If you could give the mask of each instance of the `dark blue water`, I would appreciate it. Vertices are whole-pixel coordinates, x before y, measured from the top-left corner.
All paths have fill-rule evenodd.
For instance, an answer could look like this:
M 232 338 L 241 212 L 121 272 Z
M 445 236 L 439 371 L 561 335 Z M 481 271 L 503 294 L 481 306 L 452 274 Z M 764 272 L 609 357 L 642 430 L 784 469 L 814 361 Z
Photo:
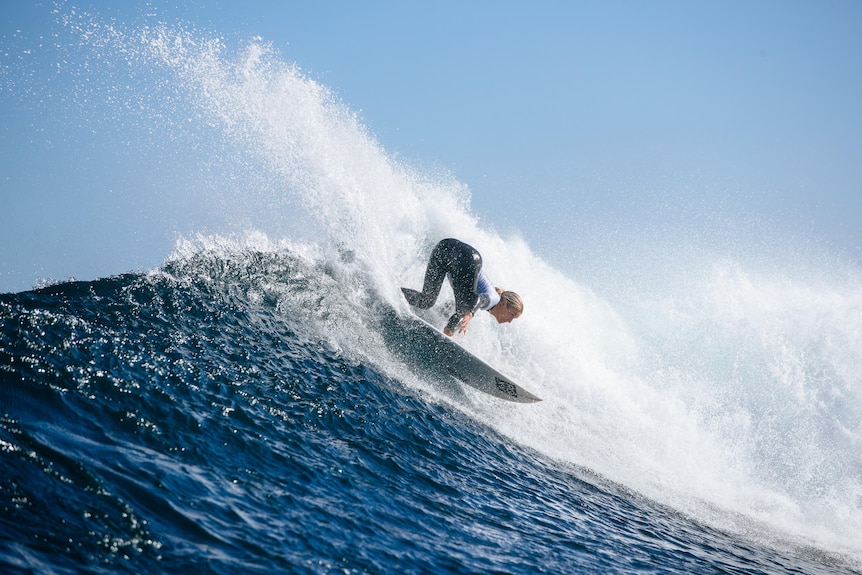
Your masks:
M 360 353 L 337 348 L 326 337 L 333 311 L 325 293 L 326 269 L 310 266 L 286 251 L 277 254 L 247 253 L 235 259 L 213 256 L 169 263 L 159 272 L 61 284 L 0 298 L 0 572 L 9 573 L 661 573 L 848 573 L 853 566 L 832 554 L 802 547 L 777 549 L 710 528 L 574 465 L 556 461 L 518 444 L 444 403 L 436 401 L 377 368 Z M 369 338 L 374 336 L 374 314 L 368 312 Z

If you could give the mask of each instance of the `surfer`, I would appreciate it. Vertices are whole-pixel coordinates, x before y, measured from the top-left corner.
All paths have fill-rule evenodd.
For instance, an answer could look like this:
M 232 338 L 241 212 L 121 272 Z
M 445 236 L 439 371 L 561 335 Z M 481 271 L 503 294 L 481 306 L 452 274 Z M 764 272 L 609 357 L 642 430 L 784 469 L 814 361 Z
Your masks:
M 444 279 L 448 272 L 455 298 L 455 312 L 450 318 L 443 332 L 449 336 L 453 336 L 457 327 L 459 333 L 465 333 L 468 324 L 478 309 L 487 310 L 500 323 L 508 323 L 519 317 L 523 311 L 523 303 L 519 295 L 513 292 L 494 287 L 482 269 L 482 258 L 478 251 L 469 245 L 456 239 L 449 238 L 440 241 L 432 251 L 424 279 L 423 288 L 421 292 L 408 288 L 401 288 L 409 304 L 422 309 L 430 308 L 437 300 Z

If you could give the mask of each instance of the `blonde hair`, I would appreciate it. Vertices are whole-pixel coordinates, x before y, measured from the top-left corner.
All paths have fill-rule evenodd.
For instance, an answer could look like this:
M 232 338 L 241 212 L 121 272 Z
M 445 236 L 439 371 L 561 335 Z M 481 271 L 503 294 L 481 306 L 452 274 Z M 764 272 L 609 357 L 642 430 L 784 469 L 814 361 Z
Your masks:
M 505 302 L 507 307 L 519 313 L 519 315 L 523 313 L 524 306 L 521 297 L 515 292 L 503 290 L 497 286 L 496 291 L 500 295 L 501 301 Z

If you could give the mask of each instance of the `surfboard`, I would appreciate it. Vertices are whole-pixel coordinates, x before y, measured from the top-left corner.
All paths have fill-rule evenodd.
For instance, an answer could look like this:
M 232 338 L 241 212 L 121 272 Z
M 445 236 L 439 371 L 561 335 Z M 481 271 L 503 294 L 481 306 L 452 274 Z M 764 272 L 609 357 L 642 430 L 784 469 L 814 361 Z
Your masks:
M 464 384 L 503 400 L 524 403 L 534 403 L 542 400 L 506 376 L 492 367 L 436 328 L 418 316 L 396 316 L 390 332 L 390 347 L 394 347 L 404 356 L 421 363 L 421 367 L 425 369 L 437 367 Z

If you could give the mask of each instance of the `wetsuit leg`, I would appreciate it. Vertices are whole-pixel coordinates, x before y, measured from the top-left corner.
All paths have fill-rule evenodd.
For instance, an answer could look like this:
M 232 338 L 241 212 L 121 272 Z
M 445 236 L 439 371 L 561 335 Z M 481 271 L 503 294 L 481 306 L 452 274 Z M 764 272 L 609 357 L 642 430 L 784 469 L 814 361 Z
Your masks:
M 423 309 L 430 308 L 436 301 L 446 275 L 450 271 L 452 255 L 452 240 L 441 240 L 432 251 L 427 268 L 421 292 L 407 288 L 401 289 L 410 305 Z
M 405 297 L 412 306 L 424 309 L 431 307 L 436 301 L 446 275 L 448 272 L 455 299 L 455 313 L 449 320 L 447 328 L 454 329 L 460 322 L 464 315 L 475 307 L 478 297 L 476 289 L 479 272 L 482 266 L 481 255 L 471 246 L 458 240 L 449 238 L 440 241 L 432 252 L 426 272 L 422 292 L 402 287 Z
M 465 314 L 472 311 L 476 305 L 478 298 L 476 291 L 478 276 L 482 266 L 481 255 L 472 247 L 459 241 L 450 268 L 450 279 L 455 298 L 455 312 L 450 318 L 445 329 L 455 331 L 458 327 Z
M 473 310 L 477 302 L 478 295 L 476 291 L 479 272 L 482 266 L 482 260 L 480 254 L 469 245 L 459 242 L 459 246 L 452 260 L 450 271 L 450 278 L 456 302 L 456 313 L 464 314 Z

